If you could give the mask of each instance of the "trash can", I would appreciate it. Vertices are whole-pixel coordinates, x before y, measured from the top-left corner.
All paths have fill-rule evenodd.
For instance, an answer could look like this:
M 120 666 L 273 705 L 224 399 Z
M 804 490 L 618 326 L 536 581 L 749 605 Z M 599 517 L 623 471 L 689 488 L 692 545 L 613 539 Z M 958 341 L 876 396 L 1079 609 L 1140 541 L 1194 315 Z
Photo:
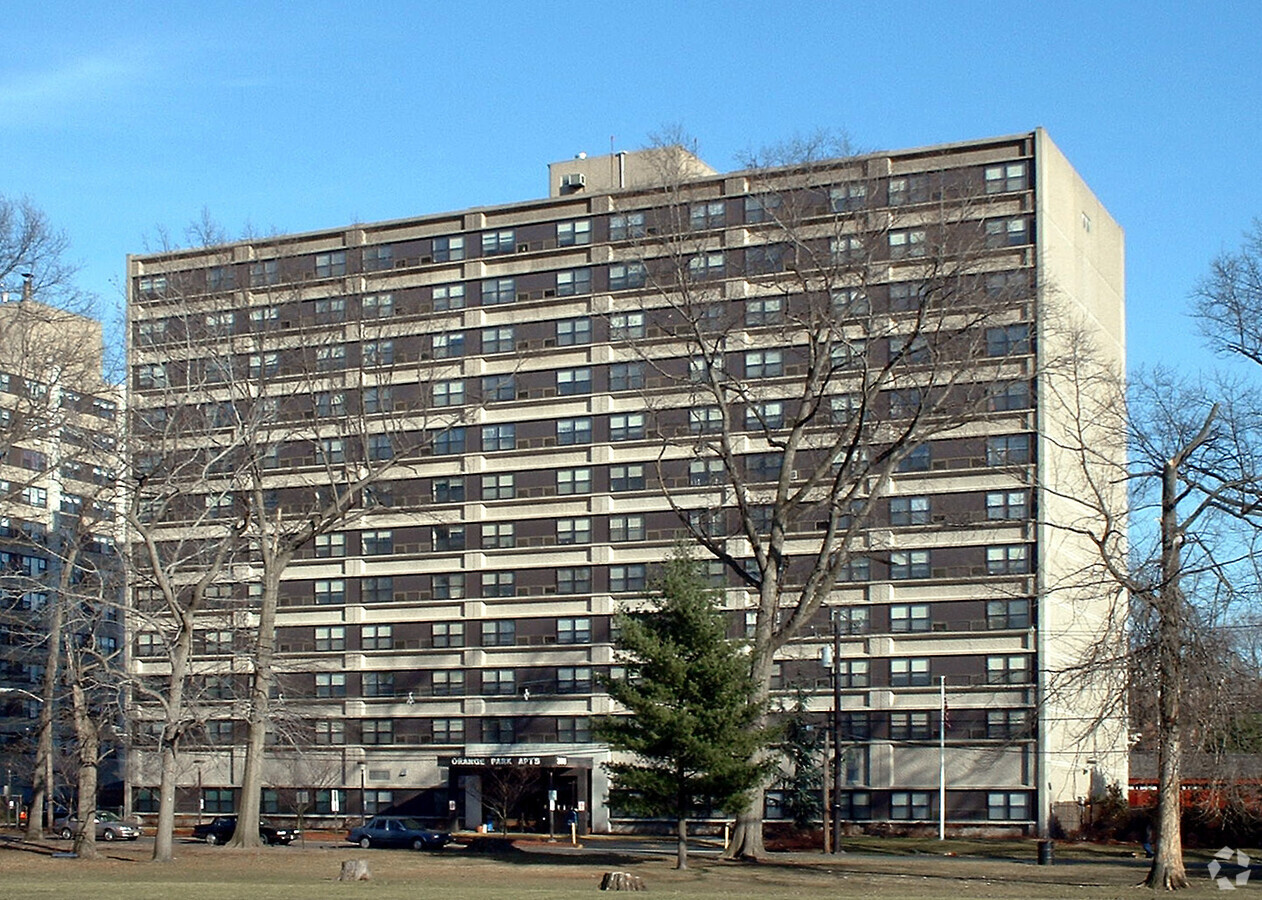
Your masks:
M 1053 865 L 1053 852 L 1054 842 L 1049 839 L 1044 839 L 1038 841 L 1038 846 L 1037 861 L 1039 865 Z

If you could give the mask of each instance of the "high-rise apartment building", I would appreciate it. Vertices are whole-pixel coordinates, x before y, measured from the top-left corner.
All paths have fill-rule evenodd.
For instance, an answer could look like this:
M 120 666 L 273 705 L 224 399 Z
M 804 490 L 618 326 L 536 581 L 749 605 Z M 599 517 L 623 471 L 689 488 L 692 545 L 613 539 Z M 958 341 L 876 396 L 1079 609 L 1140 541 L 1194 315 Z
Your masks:
M 122 584 L 115 553 L 114 463 L 118 447 L 118 390 L 103 379 L 101 326 L 90 318 L 39 303 L 30 296 L 29 280 L 20 293 L 6 291 L 0 301 L 0 584 L 3 588 L 0 623 L 0 738 L 7 774 L 4 795 L 12 815 L 17 812 L 18 799 L 29 790 L 41 729 L 54 728 L 53 751 L 35 777 L 63 787 L 56 794 L 63 805 L 73 794 L 63 786 L 75 780 L 73 756 L 63 745 L 68 659 L 96 670 L 78 681 L 97 683 L 100 669 L 120 653 L 122 633 Z M 109 761 L 103 768 L 104 782 L 116 781 L 120 774 Z M 121 712 L 115 703 L 106 714 L 111 725 Z
M 839 813 L 850 823 L 893 822 L 1033 830 L 1057 802 L 1072 802 L 1125 775 L 1123 723 L 1099 716 L 1088 691 L 1054 691 L 1050 682 L 1095 636 L 1109 599 L 1062 588 L 1092 551 L 1057 523 L 1074 488 L 1058 435 L 1069 423 L 1053 404 L 1061 321 L 1089 330 L 1105 361 L 1123 360 L 1122 232 L 1045 134 L 1036 133 L 721 175 L 680 148 L 571 160 L 551 166 L 547 199 L 129 259 L 129 372 L 137 468 L 154 475 L 147 534 L 190 561 L 174 578 L 187 587 L 216 565 L 197 615 L 178 783 L 181 812 L 229 812 L 238 805 L 248 696 L 259 645 L 253 636 L 265 576 L 279 579 L 263 811 L 340 818 L 394 808 L 476 824 L 489 814 L 542 818 L 547 789 L 592 828 L 614 827 L 592 719 L 612 712 L 599 680 L 617 672 L 614 614 L 651 586 L 654 568 L 680 540 L 696 547 L 732 615 L 733 631 L 782 635 L 770 675 L 773 699 L 807 692 L 810 714 L 833 727 L 845 750 Z M 137 577 L 131 648 L 137 683 L 161 686 L 173 658 L 157 583 Z M 140 692 L 129 778 L 137 810 L 151 808 L 158 785 L 156 708 Z M 313 534 L 285 565 L 263 545 L 309 522 Z M 837 643 L 835 666 L 821 666 L 820 649 Z M 773 788 L 766 814 L 783 814 Z

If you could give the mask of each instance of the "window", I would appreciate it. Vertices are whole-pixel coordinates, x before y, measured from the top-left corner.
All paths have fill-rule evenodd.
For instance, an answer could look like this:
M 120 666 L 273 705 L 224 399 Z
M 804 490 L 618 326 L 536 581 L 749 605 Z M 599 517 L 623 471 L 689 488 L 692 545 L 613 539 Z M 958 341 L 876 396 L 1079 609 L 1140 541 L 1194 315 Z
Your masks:
M 202 790 L 201 810 L 208 814 L 232 814 L 235 809 L 235 790 L 231 788 L 207 788 Z
M 482 574 L 482 596 L 487 598 L 496 597 L 512 597 L 515 593 L 515 572 L 488 572 Z
M 579 220 L 575 221 L 558 223 L 556 227 L 556 238 L 558 246 L 574 246 L 590 244 L 592 239 L 591 224 L 590 220 Z
M 517 449 L 517 428 L 515 424 L 508 423 L 499 425 L 482 425 L 482 451 L 505 451 L 505 449 Z
M 280 282 L 279 261 L 274 259 L 251 263 L 249 270 L 250 286 L 255 287 L 278 284 Z
M 316 536 L 314 540 L 314 550 L 316 558 L 327 558 L 344 557 L 346 553 L 346 535 L 342 533 L 329 533 Z
M 689 431 L 695 434 L 704 433 L 720 433 L 723 425 L 723 411 L 717 407 L 704 406 L 688 408 Z
M 610 432 L 609 441 L 616 442 L 640 439 L 645 438 L 645 414 L 636 412 L 610 415 Z
M 583 544 L 591 542 L 591 519 L 586 517 L 578 518 L 561 518 L 556 520 L 556 537 L 557 543 L 562 545 L 573 544 Z
M 388 366 L 394 364 L 394 344 L 392 340 L 382 340 L 378 341 L 369 341 L 362 344 L 362 359 L 364 367 L 373 367 Z
M 609 541 L 616 542 L 644 541 L 646 534 L 645 515 L 631 515 L 611 516 L 609 520 Z
M 745 419 L 746 430 L 778 429 L 784 427 L 784 402 L 778 401 L 766 401 L 754 404 L 747 408 Z
M 987 573 L 992 575 L 1013 574 L 1023 574 L 1029 571 L 1027 545 L 1005 545 L 986 548 L 986 561 Z
M 336 371 L 346 368 L 346 347 L 341 345 L 329 347 L 316 347 L 316 366 L 318 371 L 325 372 Z
M 1019 491 L 994 491 L 986 493 L 986 511 L 988 520 L 1022 520 L 1029 517 L 1028 493 L 1023 490 Z
M 438 600 L 455 599 L 462 599 L 465 595 L 465 575 L 461 573 L 453 573 L 449 574 L 433 575 L 432 588 L 433 598 Z
M 362 693 L 364 697 L 376 698 L 393 697 L 395 692 L 395 680 L 393 672 L 385 672 L 367 671 L 362 674 Z
M 904 526 L 927 525 L 931 522 L 930 507 L 930 498 L 926 496 L 892 497 L 889 504 L 890 512 L 890 526 Z
M 438 407 L 455 406 L 463 405 L 465 401 L 465 385 L 463 380 L 435 381 L 432 388 L 433 404 Z
M 859 181 L 852 181 L 833 186 L 829 191 L 830 207 L 833 212 L 845 212 L 860 209 L 866 206 L 868 189 L 867 183 Z
M 577 567 L 561 567 L 556 570 L 556 590 L 558 594 L 570 595 L 590 593 L 592 588 L 591 579 L 591 569 L 587 565 Z
M 986 657 L 986 683 L 991 684 L 1018 684 L 1027 683 L 1032 679 L 1029 664 L 1029 657 L 1022 655 L 995 655 Z
M 744 197 L 744 215 L 746 224 L 755 224 L 777 220 L 782 202 L 781 196 L 777 194 L 757 194 Z
M 647 234 L 645 213 L 641 211 L 621 214 L 611 216 L 609 224 L 609 238 L 612 242 L 638 238 L 642 238 Z
M 830 397 L 830 412 L 833 423 L 845 425 L 861 414 L 863 406 L 863 395 L 852 393 Z
M 928 820 L 931 815 L 931 793 L 922 791 L 909 792 L 905 791 L 896 791 L 891 793 L 891 818 L 895 820 Z
M 557 738 L 558 742 L 577 743 L 589 742 L 591 738 L 589 718 L 585 717 L 557 717 Z
M 482 476 L 481 487 L 481 496 L 483 500 L 492 500 L 513 499 L 515 495 L 515 475 L 511 473 L 501 473 Z
M 207 631 L 203 636 L 204 642 L 204 649 L 207 654 L 220 655 L 233 653 L 233 632 L 225 630 Z
M 1021 162 L 986 167 L 984 173 L 985 193 L 990 194 L 1025 190 L 1028 184 L 1026 176 L 1026 164 Z
M 610 265 L 608 270 L 609 286 L 610 291 L 642 288 L 647 282 L 647 271 L 643 262 L 632 261 L 623 263 L 614 263 Z
M 609 372 L 609 391 L 622 391 L 640 389 L 645 386 L 645 366 L 644 362 L 634 361 L 636 362 L 615 363 L 610 365 Z
M 621 340 L 644 337 L 646 333 L 646 317 L 644 312 L 626 312 L 611 314 L 609 321 L 611 340 Z
M 432 293 L 432 303 L 435 311 L 445 311 L 461 309 L 465 307 L 466 303 L 465 285 L 460 283 L 434 286 Z
M 432 646 L 436 648 L 455 648 L 464 646 L 464 639 L 465 631 L 463 622 L 439 622 L 432 625 Z
M 431 491 L 435 503 L 462 503 L 465 499 L 465 483 L 462 475 L 442 478 L 434 478 Z
M 851 688 L 864 688 L 870 686 L 870 664 L 868 659 L 841 659 L 838 663 L 838 674 L 840 687 L 844 689 Z
M 629 465 L 615 465 L 610 467 L 610 492 L 638 491 L 645 489 L 645 470 L 643 464 L 631 464 Z
M 516 251 L 515 232 L 512 228 L 493 231 L 484 232 L 481 239 L 482 255 L 498 255 L 512 253 Z
M 362 265 L 364 271 L 379 271 L 389 269 L 393 266 L 393 249 L 391 245 L 373 245 L 364 247 L 362 254 Z
M 447 455 L 464 453 L 466 445 L 466 429 L 462 426 L 451 426 L 435 434 L 432 439 L 433 451 L 435 455 Z
M 390 434 L 375 434 L 368 437 L 368 455 L 370 460 L 381 461 L 392 459 L 394 455 L 393 440 Z
M 830 253 L 834 263 L 844 263 L 859 262 L 863 260 L 865 255 L 865 248 L 862 237 L 856 235 L 848 235 L 830 239 Z
M 591 393 L 591 369 L 587 367 L 570 369 L 561 369 L 556 372 L 557 395 L 565 396 Z
M 590 318 L 585 317 L 557 321 L 556 326 L 556 339 L 558 346 L 570 346 L 590 343 L 592 339 L 592 330 Z
M 466 532 L 464 524 L 441 524 L 434 526 L 432 533 L 432 547 L 437 552 L 449 552 L 463 550 L 466 545 Z
M 987 296 L 991 298 L 1008 298 L 1013 299 L 1027 295 L 1030 288 L 1028 273 L 1023 270 L 992 272 L 986 274 L 984 278 L 984 289 Z
M 930 608 L 928 604 L 895 604 L 890 607 L 890 631 L 894 633 L 927 632 L 931 630 L 931 623 Z
M 778 452 L 749 454 L 746 458 L 747 473 L 751 480 L 763 482 L 778 481 L 783 467 L 783 454 Z
M 717 250 L 700 253 L 689 260 L 689 274 L 694 279 L 700 280 L 723 277 L 725 268 L 725 256 L 723 251 Z
M 927 686 L 931 684 L 930 667 L 930 661 L 926 658 L 897 658 L 890 660 L 890 685 L 894 687 L 917 686 Z
M 314 740 L 317 745 L 341 745 L 345 743 L 345 721 L 339 720 L 316 720 L 314 727 Z
M 721 200 L 717 200 L 693 204 L 690 209 L 690 226 L 695 230 L 723 227 L 725 218 L 725 203 Z
M 461 670 L 436 670 L 431 673 L 431 693 L 435 696 L 462 696 L 465 691 L 465 673 Z
M 557 667 L 557 693 L 589 693 L 592 689 L 592 672 L 590 667 L 583 666 L 579 667 Z
M 591 293 L 591 268 L 580 268 L 578 269 L 559 271 L 556 275 L 556 296 L 571 296 L 587 294 Z
M 511 374 L 484 376 L 481 381 L 483 400 L 487 402 L 502 402 L 514 400 L 516 396 L 515 377 Z
M 907 388 L 888 391 L 889 415 L 894 418 L 911 418 L 919 414 L 924 397 L 919 388 Z
M 371 650 L 393 650 L 393 625 L 386 625 L 362 625 L 361 630 L 361 649 L 366 651 Z
M 889 355 L 892 362 L 896 360 L 909 365 L 921 365 L 929 362 L 931 358 L 929 341 L 927 335 L 900 335 L 889 338 Z
M 895 740 L 926 740 L 933 737 L 930 714 L 926 712 L 893 712 L 890 718 L 890 739 Z
M 988 710 L 986 717 L 986 738 L 991 739 L 1001 739 L 1006 740 L 1027 738 L 1031 735 L 1027 710 Z
M 346 274 L 346 252 L 341 250 L 324 253 L 316 254 L 315 261 L 315 273 L 317 277 L 326 277 L 341 276 Z
M 893 580 L 898 580 L 927 578 L 931 576 L 931 569 L 930 550 L 897 551 L 890 552 L 889 577 Z
M 494 549 L 511 548 L 516 545 L 515 530 L 515 524 L 510 522 L 489 522 L 483 524 L 481 530 L 483 549 Z
M 448 333 L 435 334 L 432 339 L 433 356 L 438 359 L 449 358 L 457 358 L 463 356 L 465 352 L 465 332 L 446 332 Z
M 1030 444 L 1030 436 L 1025 434 L 1016 435 L 999 435 L 987 437 L 986 446 L 986 460 L 988 466 L 1025 465 L 1031 461 Z
M 591 642 L 591 619 L 586 617 L 580 618 L 558 618 L 557 623 L 557 644 L 583 644 Z
M 341 698 L 346 696 L 346 674 L 341 672 L 322 672 L 315 674 L 315 689 L 317 698 Z
M 1022 629 L 1030 627 L 1031 623 L 1030 608 L 1030 602 L 1027 598 L 988 600 L 986 606 L 986 625 L 988 629 L 996 630 L 1011 629 Z
M 516 643 L 515 620 L 488 620 L 481 623 L 482 646 L 510 646 Z
M 746 351 L 745 359 L 746 376 L 751 378 L 760 377 L 775 377 L 783 374 L 783 351 L 778 349 Z
M 895 259 L 900 259 L 924 257 L 927 252 L 927 233 L 925 229 L 903 229 L 890 231 L 888 237 L 890 258 Z
M 280 366 L 280 352 L 271 351 L 263 354 L 253 354 L 248 357 L 248 378 L 272 377 L 278 374 Z
M 432 741 L 437 744 L 458 744 L 464 741 L 464 720 L 457 718 L 434 718 L 432 722 Z
M 40 508 L 47 508 L 48 502 L 48 498 L 47 489 L 35 486 L 26 486 L 21 493 L 22 502 L 29 506 Z M 67 499 L 74 495 L 63 495 L 63 511 Z
M 515 720 L 508 717 L 486 717 L 481 719 L 481 742 L 497 744 L 511 744 L 515 742 Z
M 870 608 L 866 606 L 845 606 L 833 608 L 832 613 L 840 633 L 844 635 L 858 635 L 870 633 Z
M 991 357 L 1005 357 L 1028 354 L 1030 350 L 1030 330 L 1028 324 L 1015 324 L 1006 326 L 987 328 L 986 333 L 986 354 Z
M 745 252 L 745 272 L 749 275 L 757 275 L 784 271 L 788 248 L 782 244 L 769 244 L 748 247 Z
M 167 377 L 165 367 L 160 362 L 138 366 L 136 370 L 137 386 L 142 389 L 161 387 L 167 385 Z
M 363 603 L 378 603 L 391 602 L 394 598 L 393 576 L 365 577 L 361 583 L 361 598 Z
M 485 306 L 505 304 L 513 302 L 516 298 L 516 287 L 514 277 L 483 280 L 481 287 L 481 302 Z
M 482 346 L 482 352 L 486 354 L 510 352 L 515 351 L 514 332 L 513 326 L 504 326 L 500 327 L 483 329 L 481 334 Z
M 744 314 L 744 322 L 747 327 L 755 327 L 778 324 L 783 320 L 784 306 L 783 298 L 776 297 L 774 298 L 752 298 L 746 302 Z
M 592 488 L 592 476 L 590 468 L 559 469 L 556 474 L 556 489 L 558 495 L 566 495 L 590 493 Z
M 1029 818 L 1027 794 L 1020 792 L 987 792 L 987 820 L 1023 820 Z
M 991 248 L 1017 246 L 1029 243 L 1027 221 L 1025 217 L 1012 217 L 1010 218 L 993 219 L 985 221 L 985 245 Z
M 459 261 L 465 259 L 465 239 L 462 235 L 434 238 L 431 251 L 432 259 L 437 262 Z
M 383 744 L 389 744 L 394 742 L 392 719 L 363 719 L 361 723 L 361 731 L 362 743 L 366 745 Z M 365 678 L 372 673 L 366 673 Z
M 611 592 L 641 591 L 645 589 L 646 584 L 647 572 L 645 564 L 632 564 L 628 565 L 614 565 L 609 568 L 609 588 Z
M 345 603 L 345 583 L 343 579 L 330 579 L 314 581 L 313 594 L 314 603 L 320 605 L 341 604 Z
M 374 414 L 391 411 L 393 407 L 393 394 L 391 386 L 371 386 L 363 388 L 362 399 L 364 412 L 368 414 Z
M 930 199 L 929 186 L 929 176 L 924 174 L 890 178 L 888 189 L 888 201 L 891 206 L 925 202 Z

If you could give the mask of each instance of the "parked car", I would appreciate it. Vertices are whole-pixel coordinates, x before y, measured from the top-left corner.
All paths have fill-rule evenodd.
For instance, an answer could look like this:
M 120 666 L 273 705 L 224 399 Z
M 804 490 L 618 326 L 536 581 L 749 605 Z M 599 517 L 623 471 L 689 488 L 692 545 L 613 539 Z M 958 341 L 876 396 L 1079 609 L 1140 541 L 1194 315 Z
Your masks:
M 365 849 L 373 847 L 410 847 L 417 850 L 439 850 L 453 840 L 451 834 L 426 828 L 414 818 L 395 816 L 375 816 L 365 823 L 352 829 L 347 836 L 347 840 Z
M 94 815 L 95 831 L 96 839 L 109 842 L 120 840 L 137 840 L 141 835 L 141 829 L 136 825 L 125 821 L 115 813 L 104 810 L 97 810 Z M 62 839 L 71 839 L 80 829 L 79 821 L 76 816 L 54 820 L 54 830 Z
M 236 830 L 237 816 L 217 816 L 209 822 L 194 825 L 192 837 L 205 840 L 208 845 L 224 844 L 230 839 Z M 299 829 L 275 826 L 264 820 L 260 820 L 259 834 L 264 843 L 270 845 L 288 845 L 302 834 Z

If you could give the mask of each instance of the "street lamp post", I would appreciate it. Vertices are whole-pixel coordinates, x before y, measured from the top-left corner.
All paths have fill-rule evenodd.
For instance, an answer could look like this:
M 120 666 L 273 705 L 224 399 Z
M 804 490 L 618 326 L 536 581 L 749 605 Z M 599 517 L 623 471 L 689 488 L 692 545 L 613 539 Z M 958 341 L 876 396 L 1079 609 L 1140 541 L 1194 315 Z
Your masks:
M 197 793 L 198 815 L 197 824 L 201 825 L 203 820 L 204 804 L 203 775 L 202 764 L 206 761 L 199 758 L 194 760 L 197 767 Z
M 843 773 L 842 769 L 843 753 L 841 742 L 841 694 L 840 671 L 840 625 L 836 609 L 831 609 L 830 614 L 832 633 L 832 646 L 825 645 L 821 654 L 821 662 L 829 669 L 833 696 L 831 717 L 832 753 L 832 796 L 830 805 L 832 837 L 831 850 L 832 854 L 840 854 L 841 824 L 840 810 L 843 781 Z
M 366 767 L 366 763 L 362 761 L 358 763 L 360 779 L 361 821 L 367 822 L 366 795 L 366 783 L 365 779 Z

